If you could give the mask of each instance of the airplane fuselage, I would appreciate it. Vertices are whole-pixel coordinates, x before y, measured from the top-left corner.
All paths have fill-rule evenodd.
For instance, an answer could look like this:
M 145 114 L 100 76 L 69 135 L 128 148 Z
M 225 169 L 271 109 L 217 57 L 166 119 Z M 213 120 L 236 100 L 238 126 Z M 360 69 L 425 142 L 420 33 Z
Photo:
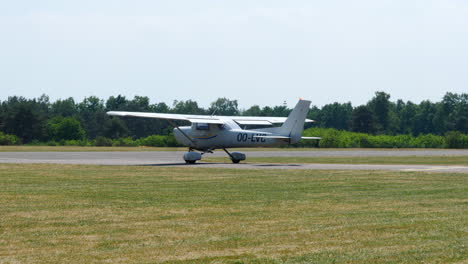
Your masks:
M 174 129 L 174 136 L 179 143 L 198 150 L 220 149 L 227 148 L 250 147 L 258 147 L 281 146 L 289 144 L 289 140 L 279 139 L 263 138 L 260 136 L 266 136 L 271 134 L 268 128 L 247 130 L 240 128 L 236 123 L 227 121 L 226 124 L 222 125 L 214 124 L 203 124 L 201 127 L 200 124 L 194 124 L 191 126 L 184 126 Z M 188 139 L 185 135 L 189 137 Z

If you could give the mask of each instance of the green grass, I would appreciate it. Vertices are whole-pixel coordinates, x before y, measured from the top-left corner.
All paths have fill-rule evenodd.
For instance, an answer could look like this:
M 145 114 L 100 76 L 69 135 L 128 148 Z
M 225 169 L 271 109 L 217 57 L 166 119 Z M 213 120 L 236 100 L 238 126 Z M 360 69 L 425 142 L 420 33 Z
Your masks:
M 0 164 L 0 263 L 281 263 L 466 263 L 468 259 L 466 253 L 468 214 L 467 174 L 369 171 L 243 170 L 138 166 L 103 166 L 24 164 Z
M 137 147 L 107 147 L 85 146 L 34 146 L 22 145 L 18 146 L 17 145 L 13 146 L 0 146 L 0 152 L 95 152 L 124 151 L 186 151 L 188 148 L 164 147 L 147 147 L 143 146 Z
M 402 156 L 400 157 L 394 156 L 392 157 L 247 157 L 246 162 L 251 163 L 310 163 L 333 164 L 391 164 L 414 165 L 459 165 L 468 166 L 468 156 Z M 209 158 L 203 159 L 203 161 L 210 162 L 230 162 L 229 157 L 216 157 L 214 158 Z

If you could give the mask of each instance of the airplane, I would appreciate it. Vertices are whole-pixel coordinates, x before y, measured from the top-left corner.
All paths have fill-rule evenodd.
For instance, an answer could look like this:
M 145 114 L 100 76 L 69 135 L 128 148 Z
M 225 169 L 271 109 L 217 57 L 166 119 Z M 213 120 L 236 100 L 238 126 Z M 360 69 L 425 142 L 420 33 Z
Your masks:
M 174 128 L 173 130 L 176 141 L 190 149 L 182 156 L 186 163 L 192 164 L 201 159 L 203 154 L 208 153 L 212 153 L 216 149 L 221 149 L 225 151 L 233 163 L 238 163 L 246 159 L 246 154 L 239 152 L 229 152 L 227 148 L 252 147 L 262 147 L 283 146 L 296 143 L 303 139 L 322 139 L 319 137 L 302 137 L 302 133 L 304 128 L 304 123 L 314 121 L 306 118 L 308 113 L 311 101 L 301 99 L 292 111 L 287 118 L 283 117 L 263 117 L 241 116 L 226 116 L 175 114 L 159 113 L 112 111 L 106 113 L 111 116 L 132 117 L 154 118 L 167 120 Z M 190 121 L 192 126 L 179 126 L 174 123 L 175 120 Z M 265 128 L 248 129 L 248 126 L 262 126 Z M 273 126 L 281 124 L 281 126 Z

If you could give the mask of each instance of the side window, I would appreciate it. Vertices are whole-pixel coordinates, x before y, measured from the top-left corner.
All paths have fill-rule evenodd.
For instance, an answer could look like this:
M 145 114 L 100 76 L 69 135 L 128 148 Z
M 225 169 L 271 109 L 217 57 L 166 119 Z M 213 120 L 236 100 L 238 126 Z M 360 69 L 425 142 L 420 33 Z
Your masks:
M 206 123 L 196 123 L 196 129 L 199 130 L 209 130 L 209 125 Z

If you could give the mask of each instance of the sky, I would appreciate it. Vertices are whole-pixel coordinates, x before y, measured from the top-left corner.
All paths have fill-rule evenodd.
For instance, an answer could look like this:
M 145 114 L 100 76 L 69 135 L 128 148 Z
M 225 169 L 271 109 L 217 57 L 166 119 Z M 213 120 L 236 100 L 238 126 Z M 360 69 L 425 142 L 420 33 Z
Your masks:
M 319 106 L 335 102 L 350 102 L 354 105 L 365 104 L 378 90 L 391 94 L 391 100 L 402 99 L 418 103 L 423 100 L 439 101 L 446 92 L 468 93 L 468 0 L 354 0 L 301 1 L 211 0 L 172 0 L 168 1 L 146 0 L 95 0 L 65 1 L 61 0 L 15 1 L 0 0 L 0 101 L 17 94 L 31 99 L 46 93 L 53 100 L 73 97 L 78 101 L 92 95 L 105 99 L 120 94 L 131 98 L 135 95 L 148 96 L 152 103 L 165 102 L 171 105 L 174 100 L 195 100 L 204 108 L 221 96 L 238 100 L 240 108 L 247 108 L 253 105 L 281 105 L 285 101 L 291 107 L 301 98 L 312 100 L 312 104 Z

